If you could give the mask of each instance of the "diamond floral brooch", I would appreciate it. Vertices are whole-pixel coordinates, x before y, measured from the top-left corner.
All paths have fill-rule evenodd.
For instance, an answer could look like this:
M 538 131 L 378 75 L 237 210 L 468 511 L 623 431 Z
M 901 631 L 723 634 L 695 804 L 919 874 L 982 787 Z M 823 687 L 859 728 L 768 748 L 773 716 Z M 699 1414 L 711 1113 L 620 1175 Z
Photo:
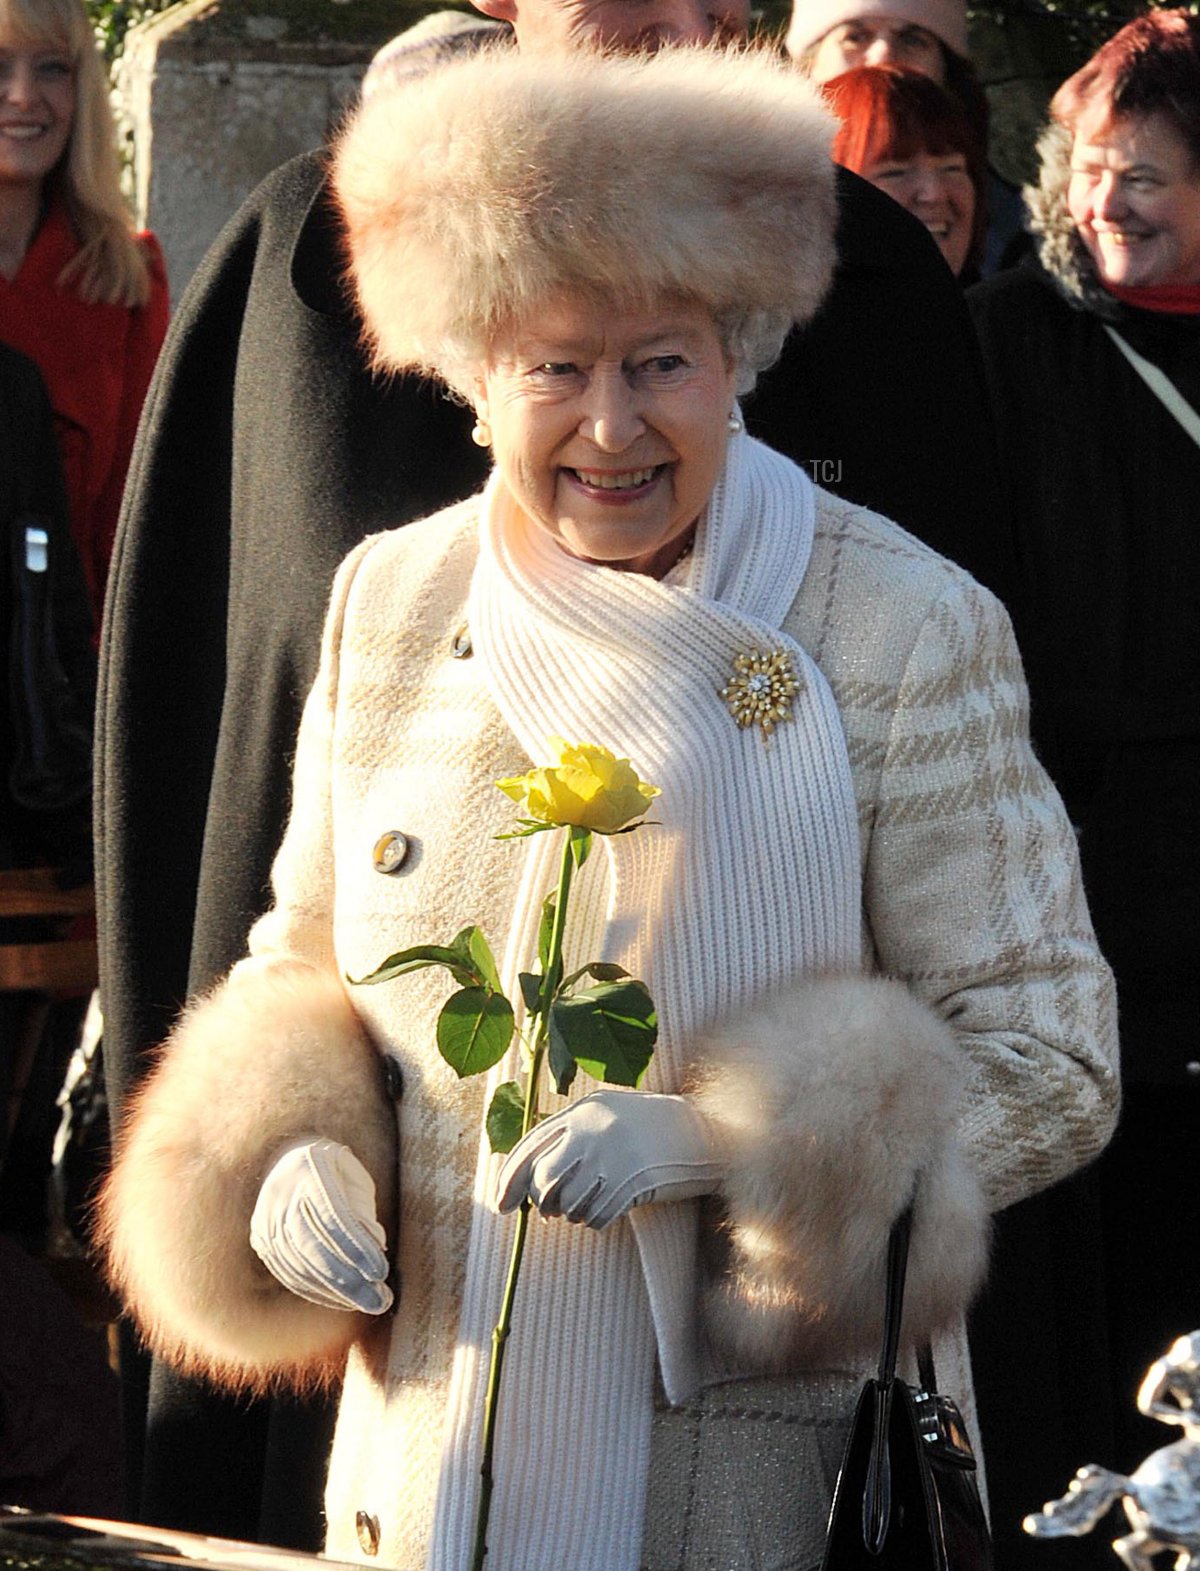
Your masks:
M 790 700 L 803 687 L 793 668 L 791 655 L 782 648 L 767 652 L 755 650 L 737 655 L 733 662 L 734 673 L 720 694 L 740 728 L 758 727 L 766 740 L 779 724 L 793 719 Z

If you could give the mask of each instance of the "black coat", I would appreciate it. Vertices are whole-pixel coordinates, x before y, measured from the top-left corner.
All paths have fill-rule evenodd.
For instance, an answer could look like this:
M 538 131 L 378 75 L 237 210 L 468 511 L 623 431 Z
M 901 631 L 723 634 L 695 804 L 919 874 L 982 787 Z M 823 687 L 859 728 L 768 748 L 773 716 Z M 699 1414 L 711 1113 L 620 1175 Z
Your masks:
M 988 1288 L 972 1320 L 972 1347 L 999 1563 L 1009 1571 L 1038 1571 L 1052 1554 L 1063 1571 L 1112 1565 L 1111 1530 L 1050 1549 L 1018 1532 L 1021 1516 L 1065 1489 L 1076 1468 L 1089 1461 L 1126 1472 L 1173 1436 L 1135 1413 L 1134 1394 L 1148 1364 L 1200 1321 L 1194 1260 L 1195 1198 L 1200 1182 L 1200 1069 L 1196 894 L 1200 884 L 1200 616 L 1200 450 L 1134 371 L 1103 329 L 1107 320 L 1200 410 L 1200 319 L 1131 310 L 1104 293 L 1073 250 L 1076 264 L 1059 279 L 1034 260 L 969 292 L 996 418 L 1006 504 L 1014 521 L 1019 574 L 1009 603 L 1026 661 L 1034 739 L 1078 829 L 1085 886 L 1101 947 L 1116 972 L 1125 1104 L 1115 1142 L 1089 1171 L 999 1217 Z
M 1200 984 L 1196 955 L 1200 836 L 1194 829 L 1200 768 L 1200 450 L 1111 342 L 1095 309 L 1069 304 L 1049 274 L 1033 262 L 979 286 L 969 294 L 994 404 L 1007 501 L 1015 527 L 1020 583 L 1010 602 L 1027 668 L 1035 740 L 1079 831 L 1085 884 L 1102 949 L 1118 977 L 1124 1081 L 1195 1087 Z M 1167 373 L 1195 409 L 1200 410 L 1200 317 L 1164 316 L 1113 303 L 1107 317 L 1133 347 Z
M 243 953 L 248 928 L 267 903 L 269 869 L 285 822 L 293 735 L 316 661 L 327 591 L 337 562 L 367 532 L 419 517 L 479 486 L 487 460 L 468 438 L 471 416 L 426 383 L 370 379 L 358 348 L 358 325 L 341 298 L 336 233 L 323 197 L 323 160 L 313 153 L 284 166 L 264 183 L 223 233 L 181 302 L 147 403 L 112 567 L 102 660 L 101 764 L 97 808 L 105 1045 L 114 1100 L 127 1096 L 150 1049 L 164 1038 L 186 996 L 207 987 Z M 984 399 L 965 307 L 929 235 L 896 205 L 855 176 L 841 176 L 841 263 L 831 301 L 804 334 L 796 334 L 747 407 L 749 428 L 800 461 L 815 460 L 818 480 L 891 514 L 1001 591 L 1007 586 L 1003 527 L 979 528 L 998 494 Z M 264 1448 L 284 1444 L 295 1469 L 304 1419 L 295 1410 L 273 1430 L 262 1405 L 250 1411 L 184 1385 L 157 1369 L 143 1492 L 131 1509 L 154 1522 L 316 1548 L 320 1540 L 315 1495 L 292 1476 L 258 1494 Z M 325 1432 L 318 1413 L 313 1453 Z
M 92 614 L 81 562 L 70 530 L 65 489 L 51 406 L 38 367 L 6 345 L 0 345 L 0 750 L 5 774 L 0 782 L 0 867 L 18 867 L 48 862 L 63 870 L 71 883 L 86 883 L 91 875 L 90 794 L 87 790 L 88 754 L 96 678 Z M 36 730 L 60 752 L 78 790 L 69 790 L 65 778 L 60 788 L 71 800 L 39 807 L 13 796 L 10 775 L 18 756 L 27 756 L 29 739 Z M 26 527 L 33 525 L 48 534 L 46 576 L 30 578 L 24 567 Z M 40 599 L 44 587 L 50 643 L 29 647 L 32 590 Z M 23 637 L 17 621 L 18 604 L 24 604 Z M 72 733 L 56 744 L 55 735 L 64 725 Z

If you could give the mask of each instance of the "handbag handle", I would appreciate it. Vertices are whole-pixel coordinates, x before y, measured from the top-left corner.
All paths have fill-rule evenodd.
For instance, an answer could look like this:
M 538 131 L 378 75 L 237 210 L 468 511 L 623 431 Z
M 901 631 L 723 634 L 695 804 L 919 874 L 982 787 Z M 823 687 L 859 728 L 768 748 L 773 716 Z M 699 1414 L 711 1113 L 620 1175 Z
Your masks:
M 898 1356 L 908 1253 L 912 1221 L 911 1203 L 893 1224 L 889 1237 L 886 1277 L 886 1292 L 883 1335 L 878 1371 L 872 1438 L 863 1493 L 863 1541 L 870 1553 L 880 1554 L 888 1534 L 891 1510 L 891 1478 L 888 1442 L 896 1367 Z
M 912 1222 L 912 1208 L 911 1203 L 892 1225 L 889 1237 L 886 1278 L 886 1291 L 883 1338 L 877 1378 L 881 1386 L 890 1385 L 895 1376 L 898 1357 L 907 1263 Z

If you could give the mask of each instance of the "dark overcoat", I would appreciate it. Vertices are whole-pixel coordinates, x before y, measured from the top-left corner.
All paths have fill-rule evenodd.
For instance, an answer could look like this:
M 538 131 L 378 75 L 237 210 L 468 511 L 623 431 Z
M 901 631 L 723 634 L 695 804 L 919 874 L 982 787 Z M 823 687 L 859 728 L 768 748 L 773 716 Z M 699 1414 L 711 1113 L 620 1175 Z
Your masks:
M 1015 527 L 1019 576 L 1009 603 L 1027 667 L 1034 738 L 1079 834 L 1085 889 L 1101 948 L 1117 974 L 1125 1106 L 1116 1140 L 1091 1171 L 999 1218 L 990 1283 L 972 1329 L 981 1422 L 992 1424 L 989 1480 L 999 1548 L 1012 1571 L 1038 1571 L 1045 1550 L 1016 1530 L 1022 1515 L 1062 1491 L 1078 1466 L 1091 1461 L 1126 1472 L 1169 1437 L 1133 1409 L 1137 1385 L 1148 1364 L 1200 1321 L 1193 1251 L 1181 1243 L 1194 1229 L 1194 1199 L 1199 1181 L 1200 1073 L 1196 892 L 1200 884 L 1200 643 L 1196 636 L 1200 588 L 1200 450 L 1111 341 L 1105 323 L 1169 376 L 1194 409 L 1200 410 L 1200 318 L 1132 309 L 1101 289 L 1058 203 L 1043 204 L 1041 256 L 969 292 L 996 417 L 1005 500 Z M 1057 1546 L 1064 1571 L 1110 1563 L 1111 1552 L 1099 1531 L 1093 1541 Z
M 90 803 L 85 801 L 52 810 L 33 811 L 14 800 L 8 789 L 8 773 L 18 750 L 17 728 L 28 734 L 30 720 L 18 720 L 18 706 L 27 707 L 33 696 L 15 685 L 13 631 L 26 526 L 32 525 L 45 529 L 49 617 L 57 659 L 70 692 L 70 719 L 82 729 L 89 722 L 96 681 L 92 618 L 82 566 L 70 530 L 67 500 L 50 401 L 41 374 L 31 359 L 0 343 L 0 749 L 5 777 L 0 787 L 0 867 L 23 867 L 46 861 L 67 871 L 73 883 L 87 882 L 91 869 Z M 20 660 L 21 681 L 30 680 L 31 661 Z

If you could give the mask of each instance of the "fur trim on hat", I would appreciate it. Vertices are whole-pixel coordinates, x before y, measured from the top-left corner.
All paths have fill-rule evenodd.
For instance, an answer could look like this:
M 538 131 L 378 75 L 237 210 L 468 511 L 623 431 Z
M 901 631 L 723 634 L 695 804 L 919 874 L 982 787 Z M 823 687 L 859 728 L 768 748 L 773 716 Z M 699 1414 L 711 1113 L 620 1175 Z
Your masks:
M 902 1334 L 911 1344 L 961 1316 L 983 1277 L 988 1237 L 987 1211 L 980 1180 L 958 1144 L 957 1128 L 965 1079 L 962 1054 L 948 1025 L 900 983 L 879 978 L 837 977 L 806 981 L 780 991 L 700 1041 L 693 1097 L 726 1146 L 730 1171 L 723 1187 L 728 1255 L 712 1278 L 704 1309 L 715 1353 L 731 1368 L 773 1371 L 830 1367 L 877 1351 L 881 1339 L 887 1246 L 891 1224 L 916 1196 Z
M 99 1238 L 112 1280 L 152 1350 L 178 1369 L 234 1389 L 319 1386 L 339 1379 L 347 1349 L 370 1322 L 364 1315 L 321 1308 L 288 1292 L 269 1274 L 249 1245 L 250 1218 L 261 1182 L 280 1148 L 300 1136 L 323 1135 L 350 1146 L 375 1181 L 378 1213 L 386 1228 L 394 1211 L 396 1164 L 394 1117 L 384 1095 L 380 1062 L 338 980 L 303 963 L 243 963 L 225 985 L 186 1011 L 122 1127 L 117 1159 L 99 1202 Z
M 1117 320 L 1122 314 L 1121 303 L 1102 286 L 1094 263 L 1069 213 L 1067 198 L 1074 134 L 1065 127 L 1051 121 L 1042 132 L 1037 145 L 1040 162 L 1038 185 L 1025 187 L 1023 193 L 1028 211 L 1028 228 L 1035 238 L 1039 259 L 1067 301 L 1078 309 L 1085 309 L 1107 320 Z
M 953 52 L 964 59 L 970 58 L 965 0 L 856 0 L 793 0 L 793 8 L 786 39 L 787 52 L 797 59 L 839 25 L 860 19 L 885 18 L 922 27 L 934 35 Z
M 792 67 L 763 50 L 669 49 L 650 57 L 614 57 L 583 51 L 553 61 L 499 49 L 447 65 L 399 92 L 377 94 L 352 120 L 335 149 L 333 183 L 347 229 L 351 277 L 378 367 L 435 371 L 461 383 L 463 369 L 479 370 L 497 337 L 561 292 L 590 299 L 647 302 L 669 293 L 691 298 L 721 319 L 758 310 L 803 322 L 816 312 L 830 283 L 835 257 L 836 200 L 830 146 L 836 124 L 814 90 Z

